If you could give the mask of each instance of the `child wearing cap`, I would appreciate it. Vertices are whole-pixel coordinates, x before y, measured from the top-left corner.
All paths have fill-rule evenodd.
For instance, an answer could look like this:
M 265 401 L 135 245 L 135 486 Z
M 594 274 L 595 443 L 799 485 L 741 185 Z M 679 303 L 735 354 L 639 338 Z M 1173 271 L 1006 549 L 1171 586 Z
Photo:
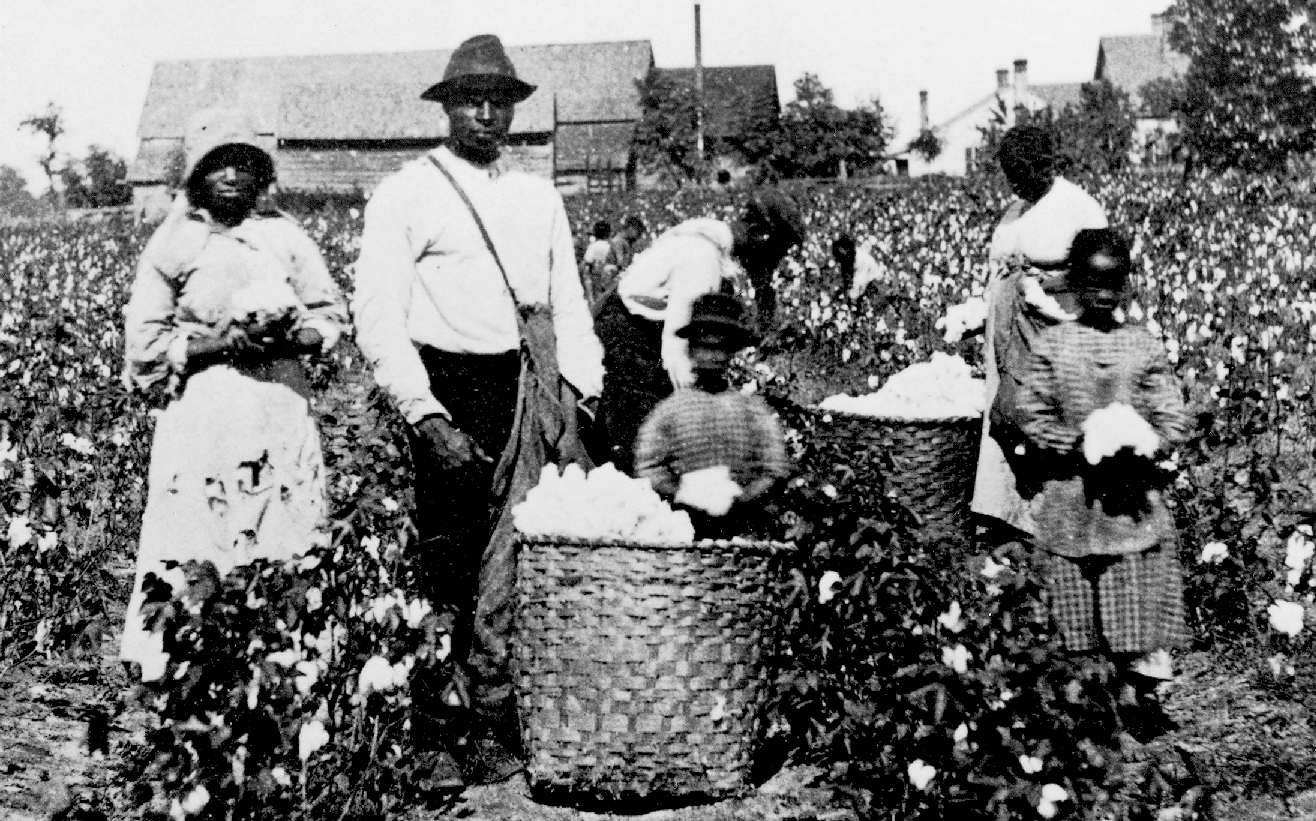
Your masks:
M 1153 459 L 1186 437 L 1188 422 L 1180 390 L 1160 340 L 1143 326 L 1121 322 L 1117 310 L 1127 287 L 1131 264 L 1127 245 L 1108 228 L 1078 231 L 1069 257 L 1070 283 L 1079 305 L 1078 319 L 1045 328 L 1037 338 L 1018 396 L 1020 427 L 1037 450 L 1042 492 L 1036 515 L 1036 544 L 1050 608 L 1068 651 L 1106 655 L 1122 667 L 1129 699 L 1145 709 L 1137 711 L 1139 725 L 1154 724 L 1163 717 L 1151 695 L 1157 681 L 1172 677 L 1167 650 L 1184 644 L 1187 635 L 1175 522 L 1161 497 L 1162 477 Z
M 728 389 L 727 370 L 735 353 L 753 343 L 753 334 L 745 321 L 743 304 L 733 296 L 717 293 L 696 298 L 690 322 L 676 333 L 687 341 L 695 378 L 693 386 L 679 389 L 659 403 L 642 424 L 635 445 L 635 475 L 649 479 L 660 494 L 689 509 L 699 538 L 724 538 L 744 534 L 762 512 L 764 497 L 790 473 L 782 433 L 772 413 L 759 398 Z

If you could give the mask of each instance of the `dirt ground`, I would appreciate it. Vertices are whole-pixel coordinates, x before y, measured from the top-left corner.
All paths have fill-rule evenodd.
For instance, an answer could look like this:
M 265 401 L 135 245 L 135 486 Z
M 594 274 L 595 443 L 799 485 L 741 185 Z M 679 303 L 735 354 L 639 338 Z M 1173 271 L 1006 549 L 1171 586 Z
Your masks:
M 129 786 L 116 777 L 117 759 L 133 748 L 149 721 L 143 712 L 124 708 L 125 679 L 115 663 L 103 660 L 57 661 L 34 659 L 8 670 L 0 669 L 0 819 L 7 821 L 42 821 L 53 818 L 130 820 Z M 1167 710 L 1181 727 L 1155 742 L 1149 756 L 1180 757 L 1214 793 L 1213 818 L 1232 821 L 1264 821 L 1316 817 L 1316 790 L 1281 796 L 1284 765 L 1298 762 L 1293 753 L 1316 750 L 1316 733 L 1301 706 L 1273 698 L 1258 685 L 1254 673 L 1230 668 L 1201 653 L 1182 658 L 1183 675 L 1165 691 Z M 415 812 L 414 821 L 617 821 L 858 821 L 842 794 L 828 786 L 818 769 L 788 766 L 745 799 L 637 815 L 617 816 L 538 804 L 531 797 L 523 779 L 467 790 L 454 808 L 442 813 Z M 1161 821 L 1171 821 L 1178 816 L 1162 814 Z

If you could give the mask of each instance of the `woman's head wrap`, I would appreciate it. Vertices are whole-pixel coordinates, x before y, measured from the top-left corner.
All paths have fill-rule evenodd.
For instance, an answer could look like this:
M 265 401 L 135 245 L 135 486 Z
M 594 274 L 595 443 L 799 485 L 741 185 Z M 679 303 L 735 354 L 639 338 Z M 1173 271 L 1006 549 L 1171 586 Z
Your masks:
M 183 178 L 185 190 L 194 201 L 201 179 L 211 171 L 232 164 L 247 168 L 254 173 L 261 187 L 266 187 L 275 181 L 275 168 L 271 156 L 258 144 L 255 127 L 244 113 L 237 110 L 217 107 L 203 110 L 194 115 L 189 122 L 184 140 L 185 162 Z

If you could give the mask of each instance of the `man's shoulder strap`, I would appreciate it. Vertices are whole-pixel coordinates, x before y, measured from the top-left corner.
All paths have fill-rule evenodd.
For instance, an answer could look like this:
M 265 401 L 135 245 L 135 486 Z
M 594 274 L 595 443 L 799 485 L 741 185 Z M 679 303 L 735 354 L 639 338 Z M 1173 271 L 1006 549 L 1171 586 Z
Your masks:
M 486 246 L 490 253 L 519 312 L 521 305 L 511 284 L 508 275 L 485 224 L 476 208 L 466 192 L 446 166 L 432 153 L 426 156 L 445 178 L 463 203 L 474 221 Z

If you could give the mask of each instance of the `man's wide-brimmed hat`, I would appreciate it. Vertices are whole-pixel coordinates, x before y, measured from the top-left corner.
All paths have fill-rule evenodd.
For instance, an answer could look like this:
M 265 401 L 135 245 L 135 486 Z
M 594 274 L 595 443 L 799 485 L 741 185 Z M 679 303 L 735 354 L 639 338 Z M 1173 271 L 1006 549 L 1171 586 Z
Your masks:
M 520 80 L 498 36 L 486 34 L 472 37 L 460 44 L 451 56 L 444 72 L 443 80 L 430 87 L 421 95 L 422 99 L 443 103 L 474 93 L 489 94 L 511 103 L 521 102 L 536 90 L 536 86 Z
M 677 336 L 688 339 L 699 336 L 706 331 L 726 336 L 730 344 L 738 349 L 757 343 L 757 336 L 746 320 L 746 312 L 741 300 L 728 294 L 712 293 L 699 296 L 693 303 L 690 323 L 676 331 Z

